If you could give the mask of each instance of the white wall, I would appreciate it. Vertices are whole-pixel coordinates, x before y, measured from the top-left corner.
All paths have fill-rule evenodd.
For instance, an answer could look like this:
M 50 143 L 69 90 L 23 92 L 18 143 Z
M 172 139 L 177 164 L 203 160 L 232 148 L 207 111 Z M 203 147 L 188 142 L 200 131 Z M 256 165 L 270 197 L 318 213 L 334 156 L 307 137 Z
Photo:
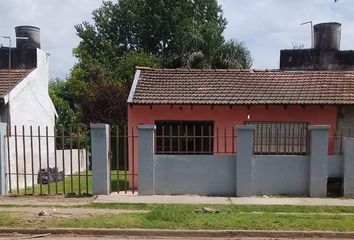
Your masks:
M 14 173 L 17 169 L 19 174 L 19 186 L 21 189 L 24 185 L 24 178 L 23 174 L 26 166 L 26 170 L 27 174 L 32 172 L 31 157 L 33 153 L 33 171 L 36 175 L 34 181 L 37 182 L 37 175 L 39 168 L 39 156 L 41 156 L 41 168 L 47 167 L 47 151 L 49 157 L 48 159 L 50 167 L 54 167 L 54 148 L 54 138 L 49 136 L 47 145 L 46 140 L 46 127 L 48 127 L 48 135 L 53 137 L 54 133 L 55 119 L 56 111 L 48 93 L 49 73 L 49 56 L 43 51 L 37 48 L 37 67 L 24 78 L 5 98 L 5 108 L 10 114 L 11 137 L 9 139 L 9 155 L 6 154 L 7 158 L 9 157 L 8 171 Z M 39 144 L 37 137 L 34 137 L 32 154 L 31 152 L 30 127 L 33 126 L 33 136 L 38 136 L 38 126 L 40 126 L 41 144 Z M 16 175 L 11 175 L 11 182 L 12 188 L 16 187 Z M 27 175 L 27 185 L 32 185 L 32 175 Z M 14 133 L 15 135 L 15 125 L 17 128 L 17 135 L 19 135 L 16 147 Z M 25 135 L 25 153 L 23 150 L 23 139 L 21 135 Z M 4 112 L 4 117 L 3 122 L 8 122 Z M 39 145 L 41 148 L 41 154 L 39 154 Z M 22 133 L 22 126 L 26 128 Z M 17 148 L 17 158 L 16 155 L 16 150 Z
M 12 90 L 9 95 L 5 96 L 5 103 L 10 107 L 10 114 L 11 126 L 17 125 L 20 126 L 24 125 L 27 126 L 48 126 L 49 128 L 53 128 L 55 123 L 55 116 L 56 112 L 48 93 L 49 69 L 49 65 L 48 56 L 41 49 L 37 49 L 37 68 L 35 69 Z

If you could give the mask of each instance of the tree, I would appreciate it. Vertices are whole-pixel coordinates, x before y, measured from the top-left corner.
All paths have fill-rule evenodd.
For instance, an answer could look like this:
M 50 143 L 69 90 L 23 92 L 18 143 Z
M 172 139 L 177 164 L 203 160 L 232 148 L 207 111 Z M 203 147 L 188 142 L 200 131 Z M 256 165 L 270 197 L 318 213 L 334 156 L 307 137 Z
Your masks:
M 74 54 L 78 59 L 78 63 L 73 67 L 70 77 L 67 82 L 68 95 L 66 96 L 81 120 L 86 123 L 95 122 L 116 123 L 122 121 L 126 121 L 127 101 L 128 94 L 135 67 L 140 66 L 176 68 L 182 67 L 197 68 L 249 68 L 253 61 L 245 44 L 236 40 L 226 41 L 223 35 L 227 22 L 216 0 L 120 0 L 115 3 L 108 1 L 103 1 L 101 7 L 93 11 L 93 24 L 86 22 L 75 26 L 78 35 L 81 39 L 78 47 L 74 49 Z
M 90 59 L 100 64 L 112 72 L 116 73 L 119 62 L 126 53 L 142 51 L 157 57 L 163 67 L 200 67 L 213 68 L 218 67 L 249 68 L 253 62 L 244 43 L 236 41 L 226 42 L 223 35 L 227 22 L 223 16 L 222 11 L 216 0 L 121 0 L 116 3 L 109 1 L 104 1 L 101 7 L 93 12 L 94 24 L 84 22 L 76 26 L 77 34 L 82 40 L 75 52 L 76 57 L 81 61 Z M 226 61 L 235 63 L 231 65 L 219 64 L 223 56 L 227 56 Z M 237 52 L 244 52 L 241 54 L 234 54 Z
M 52 100 L 58 114 L 58 118 L 56 120 L 56 127 L 67 129 L 69 129 L 71 125 L 72 126 L 77 124 L 79 120 L 77 114 L 74 110 L 72 106 L 70 105 L 70 101 L 68 95 L 67 82 L 63 80 L 59 79 L 55 79 L 49 83 L 49 94 Z

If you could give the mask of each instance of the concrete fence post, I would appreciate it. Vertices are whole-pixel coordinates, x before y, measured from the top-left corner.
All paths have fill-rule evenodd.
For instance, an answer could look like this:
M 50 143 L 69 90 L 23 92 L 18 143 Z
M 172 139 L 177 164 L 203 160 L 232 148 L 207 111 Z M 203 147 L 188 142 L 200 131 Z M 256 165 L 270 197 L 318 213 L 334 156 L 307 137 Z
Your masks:
M 6 151 L 6 144 L 5 135 L 6 137 L 7 124 L 5 123 L 0 123 L 0 195 L 3 196 L 7 195 L 8 192 L 7 187 L 6 171 L 7 171 Z
M 138 195 L 155 195 L 154 172 L 154 137 L 156 126 L 154 125 L 138 125 L 138 167 L 139 173 L 138 184 Z
M 354 196 L 354 138 L 344 138 L 343 151 L 344 171 L 344 184 L 343 182 L 344 194 L 343 192 L 344 197 L 348 197 L 353 198 Z
M 109 125 L 105 124 L 90 124 L 91 138 L 91 144 L 92 164 L 93 186 L 93 195 L 110 195 L 110 186 L 111 185 L 110 178 L 110 166 L 109 151 L 110 153 L 109 144 Z
M 327 174 L 328 152 L 328 141 L 330 125 L 310 125 L 309 128 L 311 136 L 310 161 L 310 173 L 309 196 L 312 197 L 327 197 L 327 178 L 328 172 Z
M 236 131 L 236 139 L 237 137 L 236 144 L 237 149 L 236 162 L 236 196 L 248 196 L 252 195 L 252 171 L 253 149 L 253 139 L 255 127 L 251 125 L 239 125 L 235 127 Z

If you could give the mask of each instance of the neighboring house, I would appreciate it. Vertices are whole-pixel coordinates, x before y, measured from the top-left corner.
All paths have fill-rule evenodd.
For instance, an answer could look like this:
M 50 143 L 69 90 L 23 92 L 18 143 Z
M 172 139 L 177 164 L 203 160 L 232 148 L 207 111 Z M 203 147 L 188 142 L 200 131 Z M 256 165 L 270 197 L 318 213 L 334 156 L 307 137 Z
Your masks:
M 7 123 L 11 126 L 16 126 L 21 127 L 22 125 L 29 126 L 47 126 L 53 130 L 55 122 L 56 111 L 48 93 L 49 71 L 49 56 L 44 51 L 40 49 L 39 36 L 39 29 L 31 26 L 21 26 L 16 28 L 17 37 L 26 37 L 29 39 L 17 39 L 17 48 L 11 49 L 11 70 L 9 70 L 9 48 L 0 47 L 0 86 L 1 122 Z
M 342 127 L 354 127 L 353 117 L 354 93 L 354 66 L 350 61 L 354 56 L 353 52 L 346 52 L 347 57 L 342 58 L 339 44 L 340 24 L 334 23 L 330 23 L 323 25 L 315 26 L 315 50 L 289 50 L 281 55 L 282 68 L 278 70 L 211 70 L 177 69 L 157 69 L 137 67 L 133 84 L 129 96 L 128 119 L 129 127 L 135 129 L 140 124 L 155 124 L 157 128 L 156 153 L 171 154 L 224 154 L 236 152 L 234 141 L 226 141 L 226 136 L 234 136 L 234 125 L 254 124 L 256 128 L 257 144 L 267 138 L 272 140 L 276 136 L 281 136 L 281 141 L 291 141 L 296 138 L 299 142 L 292 142 L 293 147 L 287 148 L 284 142 L 280 148 L 274 149 L 269 148 L 267 153 L 294 154 L 304 155 L 308 152 L 307 139 L 307 125 L 330 125 L 329 137 L 329 154 L 335 153 L 334 141 L 337 128 Z M 295 69 L 287 68 L 286 62 L 295 60 L 299 66 Z M 200 137 L 199 141 L 195 141 L 188 146 L 188 141 L 196 136 Z M 307 55 L 312 52 L 321 56 L 319 60 Z M 303 64 L 313 64 L 313 68 L 299 68 Z M 130 169 L 133 160 L 130 153 Z M 260 148 L 254 149 L 262 153 Z M 138 164 L 136 158 L 134 166 Z M 337 31 L 332 31 L 334 26 Z M 306 63 L 301 63 L 302 58 Z M 137 168 L 132 171 L 137 172 Z
M 40 167 L 39 163 L 41 162 L 41 168 L 47 167 L 47 161 L 53 167 L 54 157 L 54 139 L 51 137 L 47 140 L 45 137 L 47 130 L 50 137 L 54 132 L 55 120 L 57 113 L 48 93 L 49 73 L 49 55 L 40 48 L 40 32 L 39 28 L 31 26 L 20 26 L 16 28 L 16 37 L 22 37 L 16 40 L 16 48 L 14 48 L 0 47 L 0 120 L 12 129 L 8 132 L 6 140 L 8 144 L 6 156 L 8 164 L 7 168 L 7 172 L 11 177 L 8 183 L 13 188 L 24 186 L 24 179 L 26 179 L 27 186 L 32 185 L 32 178 L 29 174 L 31 170 L 36 177 Z M 11 52 L 11 67 L 9 70 L 9 54 Z M 38 137 L 39 127 L 40 130 L 41 141 L 39 145 Z M 30 139 L 30 128 L 32 125 L 32 131 L 33 139 Z M 28 174 L 28 178 L 24 178 L 24 174 Z

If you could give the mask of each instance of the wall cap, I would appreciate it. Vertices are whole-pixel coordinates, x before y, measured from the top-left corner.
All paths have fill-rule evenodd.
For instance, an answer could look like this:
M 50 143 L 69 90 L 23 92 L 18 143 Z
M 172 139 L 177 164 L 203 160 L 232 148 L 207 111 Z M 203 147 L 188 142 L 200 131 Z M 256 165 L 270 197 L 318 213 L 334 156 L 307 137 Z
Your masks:
M 330 129 L 330 125 L 309 125 L 308 129 L 311 130 L 328 130 Z
M 141 124 L 137 126 L 138 130 L 155 130 L 156 128 L 156 126 L 152 124 Z
M 98 123 L 90 123 L 90 129 L 102 129 L 102 128 L 104 129 L 109 127 L 109 126 L 108 124 Z
M 253 125 L 237 125 L 234 127 L 238 130 L 255 130 L 255 126 Z

